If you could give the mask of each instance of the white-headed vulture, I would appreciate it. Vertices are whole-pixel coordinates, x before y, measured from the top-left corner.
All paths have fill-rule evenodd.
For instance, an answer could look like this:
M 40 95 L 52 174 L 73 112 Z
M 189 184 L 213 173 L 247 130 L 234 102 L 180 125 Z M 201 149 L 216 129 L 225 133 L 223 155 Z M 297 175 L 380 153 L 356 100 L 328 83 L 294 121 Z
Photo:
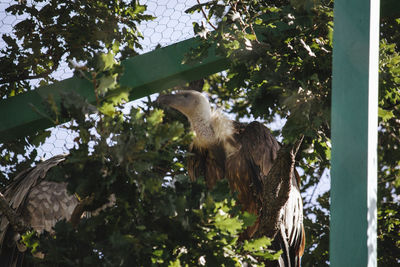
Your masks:
M 188 159 L 188 171 L 192 180 L 204 176 L 207 186 L 211 189 L 218 180 L 226 178 L 232 191 L 237 193 L 239 202 L 244 210 L 259 216 L 263 207 L 262 200 L 263 186 L 268 183 L 267 176 L 277 156 L 280 145 L 265 126 L 258 122 L 252 122 L 248 124 L 236 122 L 229 119 L 219 111 L 211 109 L 208 99 L 201 93 L 191 90 L 183 90 L 172 94 L 160 95 L 157 101 L 160 105 L 171 107 L 184 114 L 189 121 L 195 136 L 190 149 L 191 155 Z M 274 249 L 283 251 L 280 259 L 275 264 L 279 266 L 291 267 L 300 265 L 300 258 L 304 251 L 305 239 L 303 223 L 303 213 L 302 200 L 299 188 L 299 180 L 293 174 L 288 202 L 280 209 L 280 229 L 274 239 L 273 245 Z M 257 235 L 259 224 L 259 219 L 253 226 L 248 228 L 242 235 L 243 238 L 250 238 Z

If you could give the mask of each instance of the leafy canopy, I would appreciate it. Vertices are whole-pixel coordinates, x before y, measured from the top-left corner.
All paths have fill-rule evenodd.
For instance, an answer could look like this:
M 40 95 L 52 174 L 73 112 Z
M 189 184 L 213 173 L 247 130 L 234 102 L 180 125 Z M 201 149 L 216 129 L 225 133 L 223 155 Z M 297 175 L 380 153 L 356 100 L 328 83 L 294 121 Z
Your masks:
M 170 112 L 166 115 L 150 103 L 142 109 L 133 109 L 127 114 L 121 113 L 120 103 L 126 99 L 127 88 L 119 88 L 118 77 L 122 70 L 114 59 L 135 55 L 135 48 L 140 46 L 137 22 L 152 17 L 144 15 L 145 7 L 134 2 L 120 1 L 49 1 L 43 9 L 22 5 L 11 6 L 8 11 L 29 16 L 15 28 L 16 37 L 2 36 L 8 45 L 2 50 L 1 67 L 0 91 L 2 96 L 11 96 L 32 88 L 29 79 L 39 78 L 42 85 L 52 81 L 51 74 L 65 58 L 86 62 L 87 69 L 77 71 L 93 81 L 99 98 L 95 106 L 89 105 L 77 95 L 65 95 L 62 110 L 53 109 L 53 118 L 68 111 L 76 120 L 69 126 L 79 134 L 75 146 L 64 166 L 51 171 L 56 179 L 62 174 L 69 177 L 69 190 L 78 194 L 82 198 L 93 198 L 90 210 L 94 210 L 107 202 L 110 194 L 115 193 L 117 205 L 110 207 L 98 215 L 82 220 L 76 230 L 64 221 L 56 226 L 56 237 L 45 234 L 39 237 L 27 236 L 24 241 L 33 249 L 44 251 L 47 256 L 41 264 L 62 263 L 66 265 L 152 265 L 159 264 L 172 266 L 209 264 L 230 266 L 245 261 L 255 264 L 263 257 L 274 257 L 266 248 L 270 241 L 262 238 L 241 243 L 237 238 L 239 231 L 255 219 L 240 211 L 222 183 L 212 192 L 208 192 L 201 181 L 193 183 L 188 182 L 185 168 L 185 151 L 191 138 L 184 124 L 176 122 L 177 114 Z M 279 118 L 285 122 L 285 126 L 274 134 L 283 136 L 284 143 L 294 141 L 300 133 L 305 135 L 302 150 L 299 154 L 299 166 L 304 174 L 302 178 L 307 246 L 302 266 L 327 266 L 329 258 L 329 190 L 316 197 L 322 176 L 330 168 L 330 111 L 333 14 L 333 1 L 326 0 L 232 1 L 211 1 L 194 6 L 188 12 L 204 12 L 206 24 L 195 24 L 194 30 L 203 40 L 203 44 L 186 56 L 185 62 L 200 60 L 207 55 L 210 47 L 216 47 L 216 52 L 230 58 L 232 66 L 226 71 L 206 78 L 203 90 L 210 93 L 212 101 L 240 119 L 255 117 L 267 123 Z M 400 74 L 400 16 L 393 7 L 389 15 L 381 14 L 379 102 L 378 260 L 380 265 L 393 266 L 398 263 L 400 253 L 399 160 Z M 2 184 L 8 183 L 7 177 L 30 164 L 36 155 L 26 155 L 27 147 L 39 145 L 47 135 L 40 133 L 19 142 L 1 145 L 0 165 L 7 170 L 2 176 Z M 97 116 L 85 116 L 97 109 Z M 385 8 L 393 0 L 382 1 Z M 21 157 L 27 160 L 17 164 Z

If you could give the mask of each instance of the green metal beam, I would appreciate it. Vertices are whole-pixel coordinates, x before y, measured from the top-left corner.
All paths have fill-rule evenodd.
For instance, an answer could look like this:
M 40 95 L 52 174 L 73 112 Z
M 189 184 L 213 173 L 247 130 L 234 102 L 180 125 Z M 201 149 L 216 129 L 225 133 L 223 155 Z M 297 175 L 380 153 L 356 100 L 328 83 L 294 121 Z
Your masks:
M 183 56 L 193 48 L 200 44 L 199 39 L 193 38 L 188 40 L 181 42 L 129 59 L 122 62 L 125 68 L 125 72 L 121 78 L 121 84 L 132 88 L 130 96 L 130 100 L 134 100 L 171 87 L 208 76 L 219 71 L 225 70 L 229 63 L 225 58 L 219 57 L 212 53 L 200 63 L 192 64 L 182 64 Z M 0 101 L 0 142 L 5 142 L 31 134 L 38 130 L 45 129 L 54 126 L 53 122 L 42 115 L 47 114 L 45 102 L 51 94 L 56 103 L 60 103 L 60 93 L 67 91 L 74 91 L 85 97 L 90 102 L 95 103 L 95 97 L 92 83 L 86 80 L 77 77 L 73 77 L 50 85 L 41 87 L 35 90 Z
M 377 266 L 377 142 L 378 70 L 379 40 L 379 0 L 335 0 L 334 15 L 334 28 L 332 112 L 332 155 L 331 178 L 331 212 L 330 235 L 330 262 L 332 267 L 361 266 Z

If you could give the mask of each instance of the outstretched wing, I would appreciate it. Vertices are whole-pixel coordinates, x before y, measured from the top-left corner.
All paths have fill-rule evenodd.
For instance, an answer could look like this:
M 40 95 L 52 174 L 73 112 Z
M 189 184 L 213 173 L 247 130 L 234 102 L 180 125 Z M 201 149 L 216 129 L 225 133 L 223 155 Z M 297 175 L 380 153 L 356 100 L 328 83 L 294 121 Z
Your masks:
M 49 169 L 57 165 L 66 159 L 64 155 L 60 155 L 40 163 L 36 166 L 20 173 L 9 186 L 7 186 L 3 194 L 8 201 L 10 205 L 22 218 L 27 225 L 38 231 L 46 230 L 50 231 L 57 221 L 63 219 L 69 219 L 78 202 L 75 196 L 68 195 L 66 187 L 66 183 L 60 183 L 44 180 Z M 4 216 L 0 216 L 0 247 L 2 250 L 1 254 L 3 254 L 3 246 L 14 246 L 14 235 L 10 229 L 8 220 Z M 10 238 L 10 240 L 5 239 Z

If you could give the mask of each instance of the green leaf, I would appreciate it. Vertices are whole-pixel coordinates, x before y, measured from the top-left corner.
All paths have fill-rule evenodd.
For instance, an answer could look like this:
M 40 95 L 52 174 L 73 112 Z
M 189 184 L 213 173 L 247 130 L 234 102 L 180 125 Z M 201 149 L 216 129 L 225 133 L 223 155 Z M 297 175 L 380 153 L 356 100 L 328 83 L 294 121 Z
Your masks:
M 117 74 L 112 74 L 114 75 L 105 75 L 98 79 L 98 85 L 97 89 L 100 95 L 104 96 L 108 90 L 113 89 L 116 87 L 117 83 Z
M 282 253 L 282 251 L 275 252 L 275 253 L 269 250 L 268 249 L 268 248 L 271 244 L 271 239 L 264 236 L 258 239 L 249 240 L 245 240 L 243 247 L 244 250 L 249 252 L 253 254 L 254 255 L 261 257 L 265 259 L 274 260 L 278 260 L 280 256 Z
M 26 233 L 21 236 L 21 242 L 28 248 L 29 248 L 31 253 L 35 253 L 36 252 L 38 247 L 39 247 L 39 241 L 37 238 L 37 232 L 35 231 L 27 231 Z M 19 242 L 18 240 L 17 242 Z
M 112 68 L 116 63 L 115 59 L 114 58 L 114 54 L 111 52 L 107 53 L 102 53 L 96 56 L 95 62 L 95 66 L 96 71 L 100 72 L 108 70 Z
M 258 217 L 257 215 L 249 213 L 250 212 L 245 211 L 241 216 L 241 217 L 243 221 L 243 226 L 246 227 L 252 226 L 256 221 Z
M 156 110 L 152 111 L 150 115 L 147 119 L 150 125 L 154 126 L 159 124 L 163 121 L 164 111 L 159 109 L 154 109 Z
M 386 122 L 387 121 L 393 118 L 394 116 L 393 111 L 391 110 L 386 110 L 379 107 L 378 110 L 378 116 L 382 118 L 382 120 Z
M 244 36 L 248 39 L 253 41 L 257 39 L 256 35 L 252 34 L 247 34 Z
M 243 222 L 237 217 L 235 217 L 231 218 L 228 213 L 227 213 L 221 209 L 219 209 L 215 217 L 215 221 L 214 224 L 216 228 L 221 230 L 221 231 L 230 233 L 230 234 L 234 235 L 238 234 L 243 227 Z
M 135 6 L 134 14 L 144 13 L 142 12 L 146 11 L 147 7 L 145 5 L 141 5 L 137 4 Z
M 112 117 L 115 113 L 116 111 L 115 106 L 111 103 L 105 102 L 107 103 L 105 103 L 101 105 L 103 106 L 99 107 L 99 111 L 104 114 Z
M 181 267 L 181 264 L 179 259 L 177 259 L 173 261 L 170 261 L 168 267 Z
M 261 237 L 261 238 L 253 240 L 248 241 L 246 239 L 243 247 L 245 250 L 250 252 L 263 250 L 269 246 L 271 245 L 271 239 L 266 237 Z
M 263 22 L 263 20 L 259 18 L 256 18 L 254 22 L 256 25 L 261 25 Z

